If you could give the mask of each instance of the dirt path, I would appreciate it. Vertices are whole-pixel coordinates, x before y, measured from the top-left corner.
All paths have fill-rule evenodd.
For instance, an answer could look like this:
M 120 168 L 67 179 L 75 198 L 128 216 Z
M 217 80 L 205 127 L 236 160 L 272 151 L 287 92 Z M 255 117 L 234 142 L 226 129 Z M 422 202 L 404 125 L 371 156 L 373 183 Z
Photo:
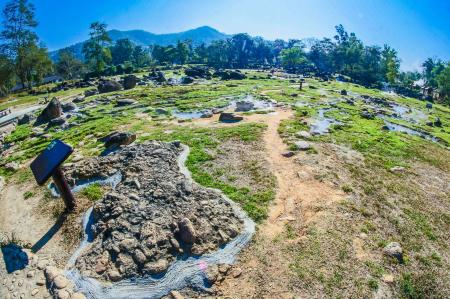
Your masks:
M 223 296 L 228 298 L 292 298 L 298 296 L 290 283 L 294 274 L 289 270 L 293 258 L 288 254 L 289 246 L 300 241 L 308 224 L 322 215 L 317 207 L 330 204 L 342 198 L 343 193 L 314 178 L 314 168 L 297 162 L 307 158 L 305 153 L 299 153 L 294 157 L 286 158 L 281 155 L 288 149 L 277 132 L 281 121 L 294 117 L 292 110 L 278 109 L 275 114 L 267 115 L 252 115 L 244 120 L 262 122 L 268 126 L 263 138 L 265 144 L 266 156 L 270 168 L 277 180 L 277 191 L 275 200 L 269 208 L 268 219 L 260 225 L 251 246 L 243 252 L 237 267 L 243 268 L 242 275 L 236 278 L 228 277 L 218 288 Z M 287 223 L 294 231 L 294 238 L 283 238 Z

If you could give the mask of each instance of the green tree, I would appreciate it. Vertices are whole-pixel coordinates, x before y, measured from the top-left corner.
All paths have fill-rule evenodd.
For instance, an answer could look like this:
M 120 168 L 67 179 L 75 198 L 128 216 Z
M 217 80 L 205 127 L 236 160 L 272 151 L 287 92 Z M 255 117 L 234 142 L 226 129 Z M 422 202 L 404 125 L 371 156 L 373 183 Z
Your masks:
M 188 41 L 183 41 L 185 42 L 178 41 L 176 47 L 176 58 L 177 62 L 181 64 L 185 64 L 188 60 L 190 56 L 191 53 L 190 48 L 190 42 Z
M 141 46 L 136 46 L 133 51 L 132 56 L 132 60 L 136 67 L 142 67 L 150 65 L 152 63 L 151 58 L 148 51 Z
M 307 59 L 303 50 L 301 47 L 294 47 L 282 50 L 280 54 L 281 62 L 284 67 L 288 69 L 292 69 L 297 67 L 301 67 L 305 65 L 307 63 Z
M 439 96 L 440 98 L 445 104 L 450 105 L 450 60 L 448 63 L 447 61 L 447 66 L 437 75 L 436 80 L 439 92 Z
M 4 55 L 0 55 L 0 95 L 3 96 L 9 93 L 12 88 L 14 87 L 15 83 L 14 65 L 12 61 L 6 56 Z
M 128 39 L 121 39 L 116 41 L 115 45 L 111 47 L 111 49 L 112 63 L 115 65 L 122 64 L 126 62 L 131 62 L 133 58 L 133 52 L 135 47 L 133 43 Z
M 106 67 L 111 61 L 111 52 L 108 46 L 111 44 L 111 40 L 106 30 L 108 25 L 99 22 L 95 22 L 90 25 L 90 39 L 84 44 L 83 48 L 83 52 L 86 59 L 89 63 L 93 71 L 100 75 L 102 71 L 104 71 Z
M 43 46 L 38 45 L 39 39 L 33 30 L 38 25 L 34 18 L 34 6 L 26 0 L 13 0 L 7 3 L 3 11 L 3 30 L 0 35 L 3 42 L 1 47 L 2 53 L 12 61 L 14 65 L 14 71 L 17 76 L 24 87 L 31 88 L 33 81 L 39 83 L 42 79 L 51 69 L 51 62 L 48 56 L 47 49 Z
M 58 60 L 56 64 L 56 69 L 57 73 L 67 80 L 68 79 L 80 78 L 84 72 L 84 66 L 83 62 L 77 59 L 70 50 L 64 49 L 59 51 L 58 56 Z
M 388 45 L 384 45 L 381 55 L 382 56 L 381 61 L 381 66 L 383 75 L 383 79 L 387 82 L 391 84 L 395 84 L 397 79 L 399 75 L 400 61 L 398 57 L 397 56 L 397 51 L 389 46 Z

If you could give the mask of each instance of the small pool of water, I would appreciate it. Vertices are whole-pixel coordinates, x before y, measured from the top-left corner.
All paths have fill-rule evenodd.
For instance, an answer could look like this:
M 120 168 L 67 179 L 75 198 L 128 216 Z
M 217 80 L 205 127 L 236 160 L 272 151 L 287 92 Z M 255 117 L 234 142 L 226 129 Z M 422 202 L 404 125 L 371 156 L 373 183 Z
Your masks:
M 336 124 L 340 124 L 340 122 L 339 122 L 334 119 L 325 117 L 326 116 L 324 114 L 328 111 L 333 110 L 329 108 L 322 108 L 324 109 L 319 109 L 317 118 L 315 117 L 313 122 L 311 125 L 310 129 L 310 133 L 314 135 L 321 135 L 329 133 L 329 129 L 331 125 Z
M 427 140 L 434 142 L 439 142 L 438 138 L 435 137 L 427 133 L 412 129 L 408 127 L 393 123 L 386 120 L 384 120 L 385 124 L 385 125 L 389 130 L 390 131 L 399 132 L 414 136 L 418 136 Z

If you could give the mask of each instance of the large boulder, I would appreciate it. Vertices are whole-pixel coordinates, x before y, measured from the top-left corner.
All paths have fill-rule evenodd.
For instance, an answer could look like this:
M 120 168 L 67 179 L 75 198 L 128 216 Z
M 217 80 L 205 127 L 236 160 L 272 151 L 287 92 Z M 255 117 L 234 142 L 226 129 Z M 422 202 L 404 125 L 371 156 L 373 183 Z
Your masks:
M 20 125 L 27 124 L 31 122 L 32 116 L 31 114 L 25 114 L 19 118 L 18 121 L 18 125 Z
M 103 142 L 105 143 L 105 147 L 108 148 L 114 146 L 126 145 L 130 144 L 136 140 L 136 134 L 135 134 L 128 132 L 114 132 L 110 134 L 99 139 L 98 141 Z
M 123 82 L 123 86 L 125 90 L 132 89 L 137 85 L 138 79 L 135 75 L 129 75 L 125 77 L 124 76 Z
M 254 109 L 254 104 L 252 102 L 244 101 L 238 101 L 237 103 L 236 101 L 236 106 L 235 111 L 238 112 L 245 112 L 250 111 Z
M 217 77 L 220 77 L 221 80 L 241 80 L 246 78 L 246 75 L 242 73 L 238 70 L 219 70 L 221 71 L 217 71 L 214 75 Z
M 194 82 L 194 78 L 190 76 L 185 76 L 181 78 L 180 83 L 183 84 L 189 84 Z
M 163 72 L 161 71 L 152 70 L 154 71 L 150 72 L 149 77 L 152 80 L 157 82 L 158 83 L 164 83 L 168 80 L 165 77 Z
M 211 78 L 211 74 L 212 75 L 208 67 L 200 66 L 197 66 L 186 69 L 185 72 L 186 76 L 188 76 L 196 78 L 203 78 L 207 79 Z
M 125 106 L 132 105 L 136 103 L 136 101 L 132 99 L 118 99 L 117 102 L 116 106 L 121 107 L 121 106 Z
M 182 242 L 190 245 L 194 243 L 196 239 L 196 232 L 194 227 L 191 221 L 187 218 L 182 218 L 178 223 L 179 235 Z
M 219 121 L 222 122 L 238 122 L 243 120 L 243 117 L 241 116 L 237 116 L 232 113 L 230 113 L 222 112 L 219 117 Z
M 44 123 L 48 122 L 53 119 L 58 118 L 62 115 L 62 108 L 61 103 L 57 98 L 53 98 L 49 103 L 44 109 L 38 117 L 37 122 L 40 123 Z
M 118 91 L 122 89 L 122 85 L 119 83 L 115 81 L 111 80 L 107 80 L 102 82 L 98 85 L 98 91 L 101 93 L 106 93 L 111 92 Z

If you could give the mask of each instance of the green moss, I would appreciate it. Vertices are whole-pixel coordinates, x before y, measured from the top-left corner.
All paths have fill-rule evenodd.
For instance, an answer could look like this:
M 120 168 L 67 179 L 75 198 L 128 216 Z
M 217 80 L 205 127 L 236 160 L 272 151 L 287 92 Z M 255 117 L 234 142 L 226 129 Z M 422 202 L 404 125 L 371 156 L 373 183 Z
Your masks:
M 102 187 L 98 184 L 92 184 L 88 186 L 81 191 L 81 194 L 88 198 L 88 199 L 92 201 L 96 201 L 100 200 L 103 196 L 103 191 Z

